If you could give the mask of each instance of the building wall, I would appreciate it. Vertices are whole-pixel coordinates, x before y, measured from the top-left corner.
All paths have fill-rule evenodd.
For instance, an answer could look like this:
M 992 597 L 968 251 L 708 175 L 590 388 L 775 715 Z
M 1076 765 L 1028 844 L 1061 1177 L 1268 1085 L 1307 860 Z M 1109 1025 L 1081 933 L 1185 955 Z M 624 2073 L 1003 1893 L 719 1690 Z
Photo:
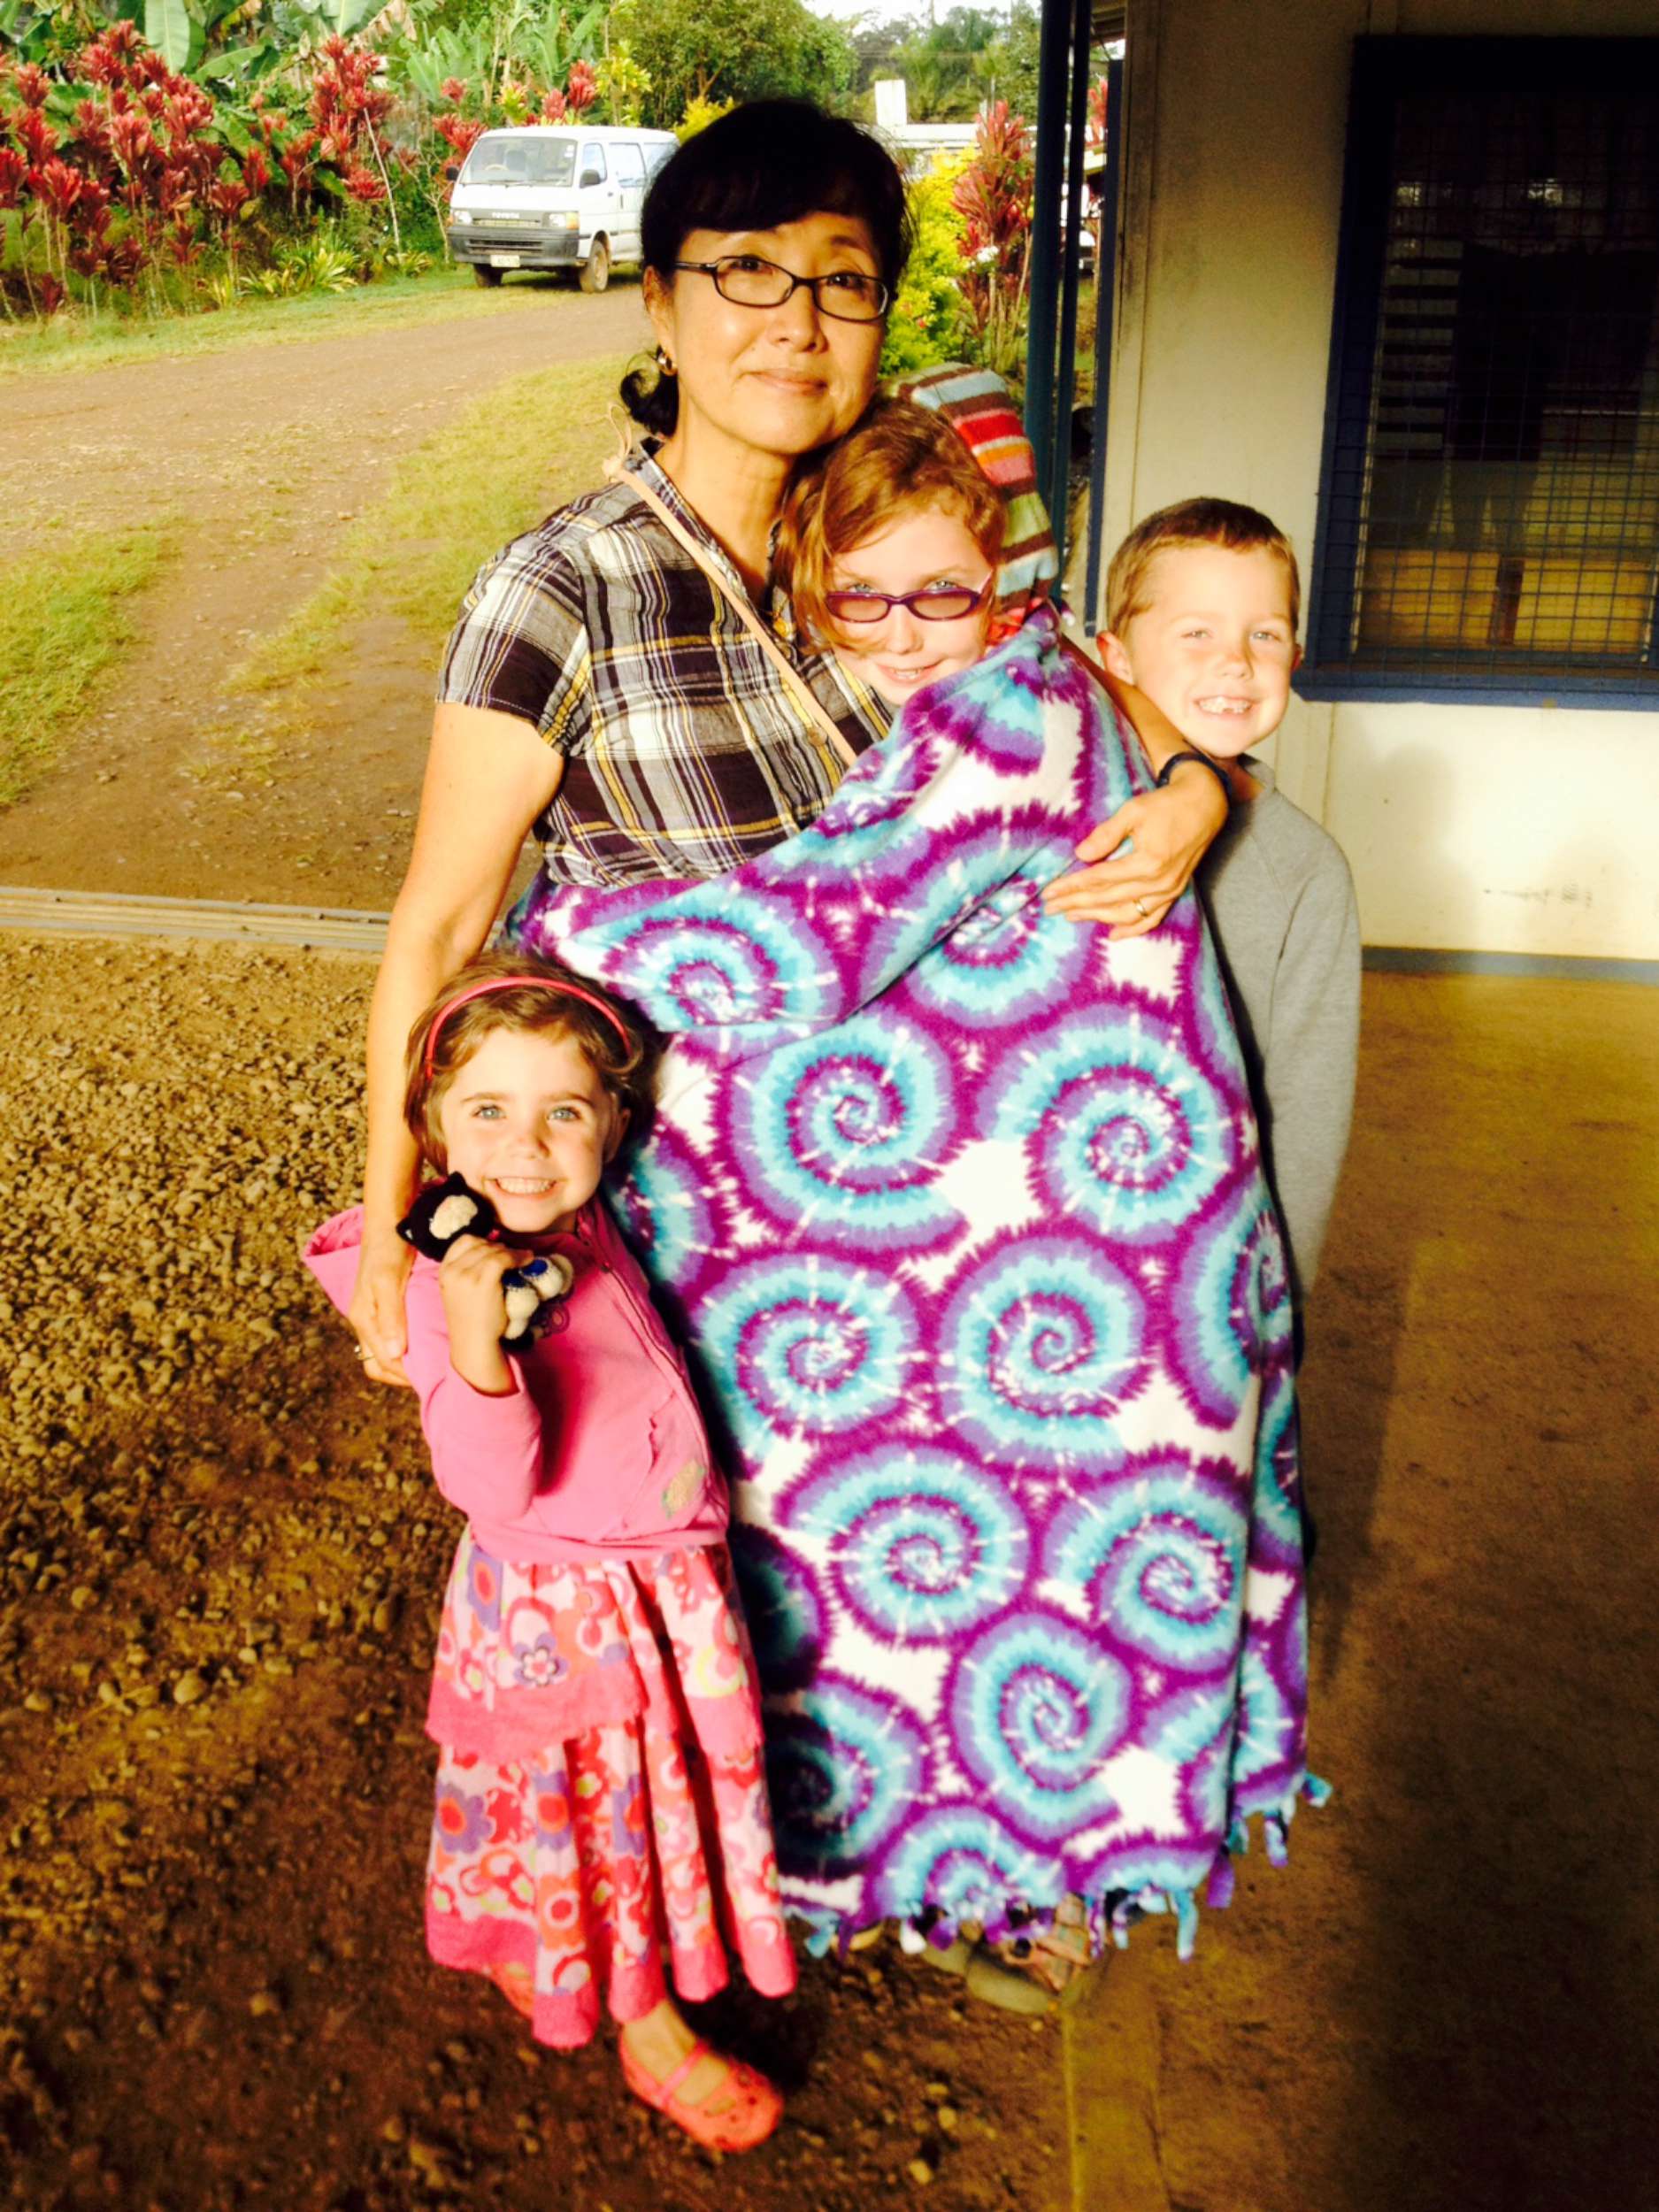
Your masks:
M 1659 26 L 1651 0 L 1130 0 L 1122 277 L 1108 450 L 1107 545 L 1150 509 L 1201 491 L 1261 505 L 1289 532 L 1306 568 L 1314 541 L 1352 42 L 1356 35 L 1652 35 Z M 1448 949 L 1654 959 L 1659 949 L 1659 716 L 1599 710 L 1295 701 L 1276 746 L 1281 785 L 1341 841 L 1354 868 L 1367 942 Z

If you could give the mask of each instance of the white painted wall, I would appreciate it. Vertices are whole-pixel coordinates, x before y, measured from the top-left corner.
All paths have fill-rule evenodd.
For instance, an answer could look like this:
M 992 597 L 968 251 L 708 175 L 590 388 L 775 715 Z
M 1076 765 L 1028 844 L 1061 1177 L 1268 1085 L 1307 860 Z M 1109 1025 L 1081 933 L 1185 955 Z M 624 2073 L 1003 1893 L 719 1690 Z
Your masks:
M 1205 492 L 1263 506 L 1291 534 L 1306 570 L 1314 538 L 1352 41 L 1359 34 L 1655 35 L 1659 18 L 1647 0 L 1131 0 L 1122 273 L 1108 452 L 1106 543 L 1114 544 L 1137 517 L 1174 499 Z M 1659 958 L 1659 714 L 1456 705 L 1295 703 L 1276 746 L 1282 787 L 1337 835 L 1353 864 L 1368 943 L 1640 959 Z

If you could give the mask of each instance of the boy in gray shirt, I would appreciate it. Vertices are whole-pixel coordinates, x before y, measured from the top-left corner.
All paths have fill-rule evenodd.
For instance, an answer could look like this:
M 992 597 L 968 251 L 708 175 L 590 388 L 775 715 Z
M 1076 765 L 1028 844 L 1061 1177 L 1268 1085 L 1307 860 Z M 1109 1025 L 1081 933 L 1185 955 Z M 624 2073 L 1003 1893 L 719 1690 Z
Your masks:
M 1313 1283 L 1349 1131 L 1357 1051 L 1361 938 L 1348 866 L 1334 840 L 1276 789 L 1271 772 L 1248 751 L 1276 731 L 1288 706 L 1290 680 L 1298 664 L 1299 573 L 1290 543 L 1264 514 L 1227 501 L 1202 497 L 1166 508 L 1146 519 L 1123 541 L 1110 565 L 1102 658 L 1112 676 L 1139 687 L 1225 776 L 1233 802 L 1228 820 L 1201 867 L 1197 881 L 1226 974 L 1259 1119 L 1266 1168 L 1284 1225 L 1298 1313 Z

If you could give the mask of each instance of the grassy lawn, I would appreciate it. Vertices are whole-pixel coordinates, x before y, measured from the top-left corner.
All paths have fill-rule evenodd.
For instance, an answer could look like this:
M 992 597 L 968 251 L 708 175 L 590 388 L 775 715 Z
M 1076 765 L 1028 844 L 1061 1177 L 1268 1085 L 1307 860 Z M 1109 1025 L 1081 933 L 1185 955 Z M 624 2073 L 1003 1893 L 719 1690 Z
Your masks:
M 93 531 L 18 564 L 11 569 L 0 603 L 0 664 L 6 679 L 0 689 L 0 804 L 12 804 L 50 757 L 59 733 L 83 715 L 90 688 L 136 634 L 132 602 L 154 576 L 166 549 L 161 532 L 152 526 L 113 536 Z
M 497 386 L 399 461 L 388 493 L 360 518 L 342 541 L 340 559 L 326 581 L 278 630 L 259 642 L 231 681 L 239 689 L 273 693 L 320 673 L 335 660 L 349 626 L 365 614 L 391 612 L 405 619 L 427 648 L 442 643 L 474 571 L 484 558 L 550 510 L 600 482 L 600 465 L 617 441 L 604 417 L 626 358 L 620 356 L 530 372 Z
M 0 324 L 0 381 L 8 376 L 90 369 L 136 361 L 215 353 L 244 345 L 292 342 L 356 331 L 389 329 L 465 315 L 493 316 L 541 296 L 555 280 L 481 291 L 468 270 L 442 265 L 425 275 L 385 279 L 340 295 L 316 293 L 287 299 L 244 298 L 225 311 L 154 317 L 58 317 L 43 323 Z

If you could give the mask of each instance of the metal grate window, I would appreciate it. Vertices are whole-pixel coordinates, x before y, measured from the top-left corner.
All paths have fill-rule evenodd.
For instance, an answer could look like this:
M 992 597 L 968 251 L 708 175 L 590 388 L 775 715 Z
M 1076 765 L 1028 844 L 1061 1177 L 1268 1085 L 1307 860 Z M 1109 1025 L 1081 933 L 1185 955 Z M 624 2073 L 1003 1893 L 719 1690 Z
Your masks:
M 1659 42 L 1535 40 L 1358 42 L 1305 692 L 1540 695 L 1565 690 L 1659 694 Z

